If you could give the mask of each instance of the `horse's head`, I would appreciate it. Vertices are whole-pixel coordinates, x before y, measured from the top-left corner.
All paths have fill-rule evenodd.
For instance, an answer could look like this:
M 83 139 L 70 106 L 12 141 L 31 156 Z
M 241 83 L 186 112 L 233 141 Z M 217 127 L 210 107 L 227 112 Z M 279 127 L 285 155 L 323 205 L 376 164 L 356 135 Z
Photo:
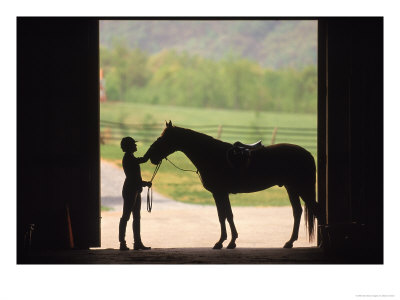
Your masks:
M 172 137 L 174 128 L 170 120 L 168 124 L 166 121 L 166 127 L 159 138 L 151 145 L 146 154 L 149 158 L 151 162 L 156 165 L 160 163 L 162 159 L 166 158 L 169 155 L 176 151 L 175 143 Z

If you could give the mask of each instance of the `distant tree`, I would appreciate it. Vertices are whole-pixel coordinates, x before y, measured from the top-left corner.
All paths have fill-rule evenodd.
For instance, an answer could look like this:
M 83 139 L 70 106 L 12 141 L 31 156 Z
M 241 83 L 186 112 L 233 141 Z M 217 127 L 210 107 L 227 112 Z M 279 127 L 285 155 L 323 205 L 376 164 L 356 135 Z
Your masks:
M 221 60 L 215 60 L 172 50 L 167 50 L 151 55 L 137 48 L 129 49 L 124 41 L 117 40 L 112 49 L 100 47 L 100 66 L 104 71 L 107 99 L 162 104 L 204 107 L 216 107 L 236 109 L 300 112 L 316 112 L 317 90 L 317 73 L 316 66 L 311 66 L 301 69 L 285 69 L 275 70 L 262 68 L 259 63 L 230 54 Z

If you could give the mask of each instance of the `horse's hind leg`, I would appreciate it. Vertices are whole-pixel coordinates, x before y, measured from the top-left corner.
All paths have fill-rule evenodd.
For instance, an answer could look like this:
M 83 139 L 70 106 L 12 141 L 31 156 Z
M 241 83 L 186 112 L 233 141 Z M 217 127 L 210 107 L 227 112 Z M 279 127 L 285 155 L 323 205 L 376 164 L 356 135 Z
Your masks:
M 214 245 L 213 249 L 221 249 L 223 246 L 223 242 L 227 239 L 227 235 L 225 222 L 226 218 L 226 213 L 224 201 L 224 197 L 223 195 L 219 195 L 213 194 L 214 199 L 216 204 L 221 230 L 221 235 L 219 241 Z
M 305 204 L 306 223 L 308 230 L 309 239 L 310 243 L 313 240 L 315 232 L 315 217 L 319 222 L 323 222 L 324 218 L 323 212 L 320 207 L 316 201 L 316 196 L 315 183 L 311 184 L 304 185 L 300 191 L 300 195 Z
M 227 219 L 231 229 L 231 234 L 232 238 L 230 242 L 227 247 L 227 249 L 232 249 L 236 248 L 236 244 L 235 242 L 238 237 L 238 235 L 233 219 L 233 215 L 229 198 L 229 195 L 226 195 L 224 198 L 225 207 Z
M 301 217 L 302 213 L 302 209 L 299 196 L 297 192 L 290 187 L 286 186 L 285 187 L 287 190 L 292 207 L 294 222 L 292 234 L 290 240 L 285 243 L 284 248 L 292 248 L 293 246 L 293 242 L 297 240 L 298 239 L 298 235 Z

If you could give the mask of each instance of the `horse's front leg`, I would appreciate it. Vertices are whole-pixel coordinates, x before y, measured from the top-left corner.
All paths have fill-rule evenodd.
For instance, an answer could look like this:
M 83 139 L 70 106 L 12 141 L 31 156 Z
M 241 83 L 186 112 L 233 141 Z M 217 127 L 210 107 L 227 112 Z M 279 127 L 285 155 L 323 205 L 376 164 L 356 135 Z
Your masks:
M 213 194 L 214 199 L 216 204 L 221 230 L 221 235 L 219 241 L 214 245 L 213 249 L 221 249 L 223 246 L 223 242 L 227 239 L 227 235 L 225 222 L 226 218 L 226 210 L 225 210 L 223 198 L 219 195 Z

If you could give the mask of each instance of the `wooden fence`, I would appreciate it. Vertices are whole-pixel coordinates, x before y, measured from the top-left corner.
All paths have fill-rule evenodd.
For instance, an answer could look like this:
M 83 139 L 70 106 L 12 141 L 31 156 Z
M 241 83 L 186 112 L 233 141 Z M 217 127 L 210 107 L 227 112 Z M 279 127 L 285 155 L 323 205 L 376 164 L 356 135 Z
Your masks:
M 178 126 L 195 130 L 225 141 L 230 142 L 240 141 L 244 143 L 253 143 L 261 139 L 264 145 L 279 143 L 291 143 L 299 145 L 307 149 L 315 154 L 317 149 L 317 128 L 282 127 L 272 126 L 246 126 L 221 124 L 211 125 L 193 125 L 175 124 Z M 123 136 L 131 136 L 140 141 L 146 143 L 150 143 L 159 137 L 162 131 L 165 127 L 165 124 L 146 123 L 138 124 L 133 124 L 121 123 L 110 121 L 100 120 L 100 140 L 101 144 L 105 144 L 120 141 Z

